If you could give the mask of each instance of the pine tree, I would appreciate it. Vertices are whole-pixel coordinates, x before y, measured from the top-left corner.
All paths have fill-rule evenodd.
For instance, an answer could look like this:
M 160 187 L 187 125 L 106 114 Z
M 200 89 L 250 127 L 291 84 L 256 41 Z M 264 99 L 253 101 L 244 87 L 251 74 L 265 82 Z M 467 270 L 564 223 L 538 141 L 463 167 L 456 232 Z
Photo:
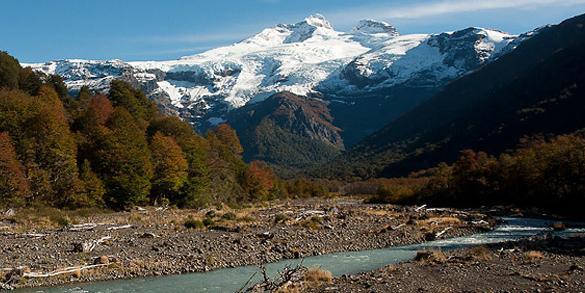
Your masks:
M 162 198 L 175 200 L 177 195 L 188 179 L 188 164 L 179 145 L 176 142 L 174 138 L 162 135 L 159 131 L 152 137 L 150 146 L 154 168 L 154 175 L 152 183 L 152 191 L 153 199 L 157 202 Z
M 26 178 L 23 167 L 17 159 L 16 153 L 11 138 L 7 132 L 0 132 L 0 204 L 6 203 L 19 204 L 24 203 L 25 198 L 29 196 L 30 190 L 29 182 Z

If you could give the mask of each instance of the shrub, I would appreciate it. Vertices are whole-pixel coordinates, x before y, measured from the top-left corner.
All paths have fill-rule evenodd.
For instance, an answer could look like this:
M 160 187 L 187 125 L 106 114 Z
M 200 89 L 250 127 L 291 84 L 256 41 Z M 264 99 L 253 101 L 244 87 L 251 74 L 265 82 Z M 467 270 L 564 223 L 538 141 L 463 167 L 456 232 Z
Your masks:
M 526 251 L 524 255 L 527 260 L 531 261 L 535 261 L 540 260 L 544 258 L 544 254 L 542 252 L 538 251 Z
M 289 219 L 289 218 L 286 214 L 282 213 L 281 213 L 274 215 L 274 222 L 277 223 L 282 223 Z
M 493 253 L 489 249 L 484 246 L 480 246 L 469 249 L 468 256 L 471 260 L 480 261 L 488 261 L 492 259 L 493 255 Z
M 206 226 L 203 221 L 202 221 L 198 219 L 194 219 L 190 217 L 183 223 L 184 227 L 188 229 L 201 229 L 205 227 Z
M 443 263 L 447 261 L 448 259 L 447 257 L 442 251 L 438 250 L 425 250 L 423 251 L 417 251 L 417 253 L 415 257 L 415 260 L 420 262 L 435 263 Z
M 202 222 L 205 227 L 206 225 L 206 227 L 214 225 L 215 222 L 210 218 L 205 218 Z
M 329 283 L 329 284 L 333 282 L 333 277 L 332 273 L 328 271 L 318 267 L 312 267 L 307 270 L 304 275 L 304 279 L 306 282 L 313 283 Z
M 323 222 L 323 218 L 316 216 L 314 216 L 306 220 L 301 223 L 302 226 L 313 230 L 318 230 L 321 226 Z
M 236 220 L 237 217 L 235 213 L 231 212 L 227 212 L 229 213 L 226 213 L 222 215 L 222 219 L 232 221 Z

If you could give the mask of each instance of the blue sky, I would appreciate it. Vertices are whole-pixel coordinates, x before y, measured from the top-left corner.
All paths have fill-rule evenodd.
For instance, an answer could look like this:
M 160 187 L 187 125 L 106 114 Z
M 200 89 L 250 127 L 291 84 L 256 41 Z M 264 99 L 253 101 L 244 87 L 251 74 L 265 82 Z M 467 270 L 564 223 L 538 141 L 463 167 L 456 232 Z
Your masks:
M 0 21 L 0 50 L 7 51 L 24 62 L 39 62 L 63 58 L 149 60 L 173 59 L 203 51 L 207 49 L 236 42 L 265 28 L 280 23 L 294 23 L 313 13 L 320 13 L 326 16 L 337 30 L 350 30 L 360 19 L 369 18 L 387 21 L 396 26 L 401 33 L 430 33 L 455 30 L 471 26 L 494 28 L 513 33 L 519 33 L 550 23 L 557 23 L 569 17 L 585 13 L 585 0 L 420 0 L 377 1 L 369 0 L 219 0 L 208 1 L 196 0 L 166 0 L 162 1 L 144 0 L 4 0 L 1 4 L 3 12 Z

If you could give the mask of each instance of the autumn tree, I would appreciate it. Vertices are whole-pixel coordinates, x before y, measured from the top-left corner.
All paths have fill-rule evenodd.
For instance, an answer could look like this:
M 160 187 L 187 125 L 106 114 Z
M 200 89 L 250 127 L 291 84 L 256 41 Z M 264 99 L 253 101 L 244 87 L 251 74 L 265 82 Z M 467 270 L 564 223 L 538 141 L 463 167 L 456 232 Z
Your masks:
M 179 118 L 173 116 L 171 117 L 161 117 L 152 121 L 148 130 L 149 135 L 152 136 L 156 133 L 160 133 L 166 136 L 172 137 L 180 147 L 188 164 L 188 174 L 186 182 L 176 196 L 175 201 L 179 206 L 188 207 L 200 207 L 204 206 L 210 202 L 209 193 L 210 180 L 209 175 L 209 168 L 207 160 L 207 155 L 209 151 L 209 146 L 206 140 L 195 133 L 190 125 Z
M 151 139 L 150 147 L 152 155 L 152 160 L 154 168 L 154 176 L 152 180 L 152 189 L 151 193 L 155 202 L 159 202 L 161 198 L 176 200 L 182 188 L 188 180 L 188 163 L 184 156 L 181 148 L 177 143 L 174 138 L 162 135 L 159 131 Z
M 218 201 L 239 201 L 242 197 L 246 193 L 242 186 L 242 178 L 245 174 L 247 166 L 241 158 L 242 148 L 240 142 L 234 130 L 228 124 L 223 124 L 208 132 L 206 138 L 209 144 L 209 149 L 208 158 L 210 166 L 210 183 L 216 187 L 213 191 L 213 200 Z
M 24 168 L 18 160 L 12 141 L 8 133 L 4 132 L 0 132 L 0 204 L 4 203 L 19 204 L 23 204 L 25 199 L 29 194 L 30 188 L 29 183 L 24 172 Z
M 274 190 L 276 181 L 276 177 L 273 172 L 271 167 L 265 163 L 261 161 L 252 161 L 249 165 L 246 171 L 244 172 L 242 180 L 242 185 L 247 194 L 249 195 L 251 200 L 265 200 L 272 199 L 271 194 Z
M 104 196 L 106 192 L 105 186 L 102 181 L 92 169 L 88 160 L 84 160 L 80 168 L 80 187 L 77 194 L 71 200 L 68 204 L 68 206 L 75 207 L 98 207 L 104 205 Z
M 25 139 L 27 143 L 25 160 L 38 164 L 38 167 L 47 172 L 52 186 L 53 192 L 47 195 L 47 200 L 60 205 L 68 201 L 69 197 L 73 196 L 76 191 L 78 177 L 77 160 L 77 147 L 76 142 L 70 130 L 62 103 L 58 96 L 51 87 L 43 86 L 39 91 L 39 97 L 33 99 L 30 105 L 29 112 L 33 114 L 22 126 L 25 133 Z

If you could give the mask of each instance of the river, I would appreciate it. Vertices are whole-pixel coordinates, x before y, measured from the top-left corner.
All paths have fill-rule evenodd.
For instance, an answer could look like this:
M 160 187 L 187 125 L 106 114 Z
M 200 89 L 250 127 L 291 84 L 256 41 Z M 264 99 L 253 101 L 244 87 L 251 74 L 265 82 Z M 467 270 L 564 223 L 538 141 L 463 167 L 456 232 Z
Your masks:
M 308 267 L 319 266 L 330 271 L 336 276 L 347 274 L 354 274 L 380 268 L 386 265 L 412 260 L 418 250 L 433 248 L 452 249 L 485 244 L 513 241 L 543 233 L 552 233 L 558 236 L 565 237 L 585 232 L 585 226 L 574 224 L 580 228 L 571 228 L 561 231 L 553 231 L 551 227 L 552 221 L 548 220 L 523 218 L 503 218 L 504 222 L 491 231 L 468 236 L 427 242 L 421 244 L 352 252 L 343 252 L 304 258 L 303 265 Z M 170 276 L 108 281 L 48 288 L 18 289 L 14 292 L 37 292 L 56 293 L 66 292 L 75 293 L 86 292 L 90 293 L 131 292 L 163 293 L 186 292 L 234 292 L 242 287 L 259 268 L 252 266 L 222 269 L 208 272 Z M 286 266 L 298 264 L 300 260 L 286 260 L 266 265 L 267 272 L 272 276 Z M 256 275 L 255 279 L 259 280 L 260 276 Z

